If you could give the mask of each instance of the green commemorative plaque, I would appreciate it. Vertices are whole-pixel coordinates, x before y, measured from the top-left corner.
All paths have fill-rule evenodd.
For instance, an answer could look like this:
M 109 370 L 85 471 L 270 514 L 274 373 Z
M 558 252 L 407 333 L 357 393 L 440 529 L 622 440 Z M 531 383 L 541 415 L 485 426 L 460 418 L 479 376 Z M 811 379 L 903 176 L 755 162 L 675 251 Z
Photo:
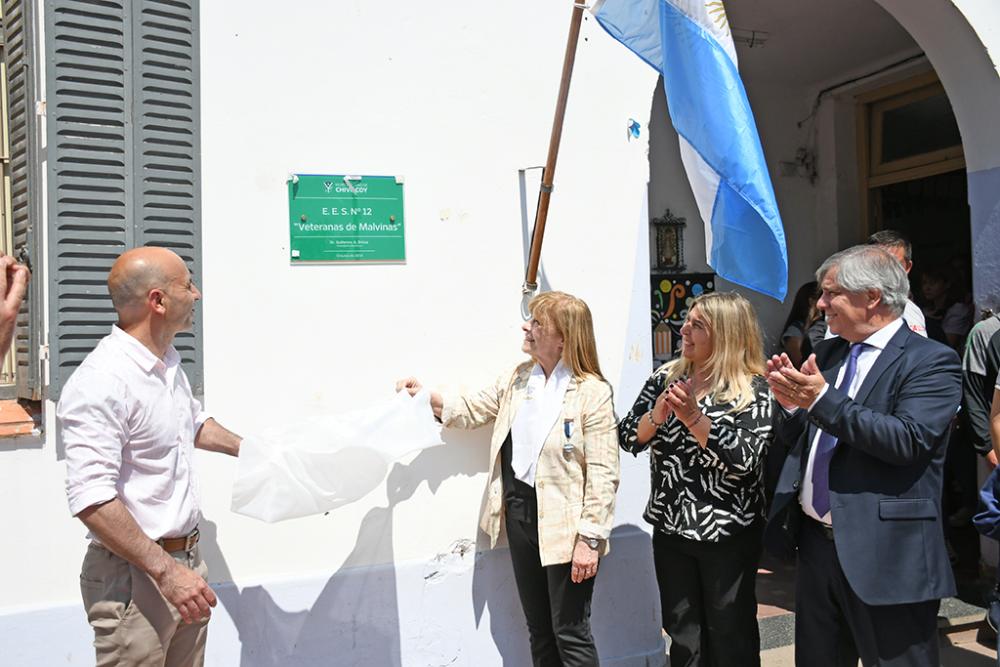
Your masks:
M 292 263 L 317 262 L 405 262 L 403 183 L 402 177 L 335 175 L 299 175 L 290 176 L 288 183 L 290 234 L 290 259 Z

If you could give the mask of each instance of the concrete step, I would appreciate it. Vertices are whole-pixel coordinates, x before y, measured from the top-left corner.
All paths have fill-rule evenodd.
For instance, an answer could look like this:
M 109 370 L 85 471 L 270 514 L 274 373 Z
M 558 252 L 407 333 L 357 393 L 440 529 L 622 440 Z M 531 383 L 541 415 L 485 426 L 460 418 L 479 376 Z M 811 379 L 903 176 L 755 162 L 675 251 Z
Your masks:
M 942 633 L 940 645 L 941 652 L 940 657 L 942 667 L 990 667 L 997 664 L 996 659 L 995 640 L 991 642 L 978 636 L 978 630 L 974 627 L 959 630 L 951 629 Z M 782 646 L 762 651 L 761 656 L 762 667 L 795 667 L 794 654 L 794 646 Z

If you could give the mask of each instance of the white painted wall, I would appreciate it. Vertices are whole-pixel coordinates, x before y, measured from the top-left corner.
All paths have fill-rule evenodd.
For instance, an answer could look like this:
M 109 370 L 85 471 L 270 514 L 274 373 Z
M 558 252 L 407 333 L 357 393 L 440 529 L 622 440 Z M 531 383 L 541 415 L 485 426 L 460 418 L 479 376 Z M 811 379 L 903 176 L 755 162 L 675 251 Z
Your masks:
M 207 406 L 224 420 L 247 432 L 296 415 L 345 410 L 390 395 L 395 378 L 412 373 L 433 386 L 475 390 L 520 357 L 520 287 L 523 275 L 516 169 L 544 161 L 569 15 L 568 7 L 532 8 L 528 23 L 514 5 L 506 12 L 442 2 L 433 8 L 389 2 L 299 3 L 281 17 L 246 9 L 237 15 L 214 3 L 203 7 L 203 136 L 206 368 Z M 644 142 L 626 142 L 627 117 L 648 115 L 649 72 L 587 23 L 580 45 L 546 241 L 545 264 L 552 286 L 579 294 L 592 305 L 606 374 L 617 382 L 626 342 L 644 332 L 627 333 L 628 303 L 647 170 Z M 288 266 L 286 176 L 289 172 L 405 175 L 408 264 L 395 266 Z M 394 556 L 402 560 L 440 553 L 456 538 L 455 525 L 474 526 L 486 463 L 481 450 L 456 446 L 429 480 L 411 479 L 415 496 L 397 510 L 397 520 L 411 528 L 400 533 Z M 353 531 L 368 509 L 363 504 L 331 517 L 271 528 L 277 541 L 299 539 L 303 529 L 315 531 L 316 547 L 297 556 L 296 569 L 324 569 L 344 558 L 352 548 L 330 525 Z M 260 544 L 257 524 L 219 517 L 240 530 L 220 530 L 220 542 L 236 578 L 289 569 L 284 546 Z M 206 506 L 215 516 L 225 513 L 228 486 L 206 490 Z M 205 462 L 220 475 L 231 474 L 230 461 Z M 421 521 L 442 511 L 450 521 Z
M 474 390 L 520 359 L 520 305 L 523 274 L 517 169 L 544 163 L 572 3 L 513 2 L 500 6 L 451 1 L 419 5 L 377 0 L 331 3 L 309 0 L 281 7 L 255 0 L 238 7 L 205 1 L 201 18 L 202 84 L 204 297 L 206 406 L 222 423 L 244 434 L 318 413 L 349 411 L 390 396 L 395 378 L 411 373 L 440 388 Z M 199 452 L 206 555 L 222 601 L 213 622 L 209 664 L 288 665 L 335 664 L 524 664 L 527 641 L 505 551 L 457 554 L 474 542 L 487 462 L 488 432 L 446 434 L 447 445 L 424 452 L 394 468 L 384 489 L 330 514 L 269 526 L 228 511 L 235 461 Z M 582 296 L 594 311 L 601 363 L 626 410 L 649 371 L 647 208 L 647 137 L 626 141 L 628 119 L 647 125 L 656 74 L 587 19 L 581 37 L 543 258 L 550 285 Z M 0 444 L 0 483 L 9 495 L 4 530 L 18 537 L 18 547 L 0 556 L 0 650 L 13 664 L 88 664 L 92 659 L 77 583 L 85 530 L 67 512 L 62 488 L 64 472 L 49 418 L 45 437 Z M 293 172 L 405 175 L 407 264 L 389 266 L 289 266 L 286 175 Z M 599 579 L 594 618 L 599 647 L 608 664 L 659 664 L 663 655 L 648 539 L 637 527 L 648 489 L 647 461 L 630 457 L 624 463 L 614 549 Z

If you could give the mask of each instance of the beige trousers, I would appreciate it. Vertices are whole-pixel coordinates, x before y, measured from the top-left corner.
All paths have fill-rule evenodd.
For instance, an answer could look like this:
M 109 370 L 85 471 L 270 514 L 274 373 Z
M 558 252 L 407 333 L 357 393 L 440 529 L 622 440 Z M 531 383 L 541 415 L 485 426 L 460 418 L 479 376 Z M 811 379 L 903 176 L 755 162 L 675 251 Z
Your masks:
M 95 631 L 96 667 L 199 667 L 203 666 L 207 629 L 207 620 L 185 625 L 176 609 L 163 597 L 150 577 L 128 562 L 99 545 L 91 543 L 84 560 L 80 577 L 82 596 L 89 622 Z M 190 556 L 183 551 L 170 554 L 180 563 L 191 568 L 204 577 L 208 571 L 196 546 Z

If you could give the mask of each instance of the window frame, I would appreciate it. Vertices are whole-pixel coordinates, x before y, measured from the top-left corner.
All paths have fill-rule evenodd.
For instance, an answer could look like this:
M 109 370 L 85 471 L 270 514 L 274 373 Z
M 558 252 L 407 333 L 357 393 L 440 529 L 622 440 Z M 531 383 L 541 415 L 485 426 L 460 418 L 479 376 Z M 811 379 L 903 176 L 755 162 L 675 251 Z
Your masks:
M 965 169 L 964 147 L 960 144 L 887 162 L 881 162 L 883 123 L 885 112 L 913 102 L 946 92 L 935 72 L 930 71 L 856 96 L 857 153 L 862 237 L 868 237 L 880 216 L 877 189 L 884 186 Z

